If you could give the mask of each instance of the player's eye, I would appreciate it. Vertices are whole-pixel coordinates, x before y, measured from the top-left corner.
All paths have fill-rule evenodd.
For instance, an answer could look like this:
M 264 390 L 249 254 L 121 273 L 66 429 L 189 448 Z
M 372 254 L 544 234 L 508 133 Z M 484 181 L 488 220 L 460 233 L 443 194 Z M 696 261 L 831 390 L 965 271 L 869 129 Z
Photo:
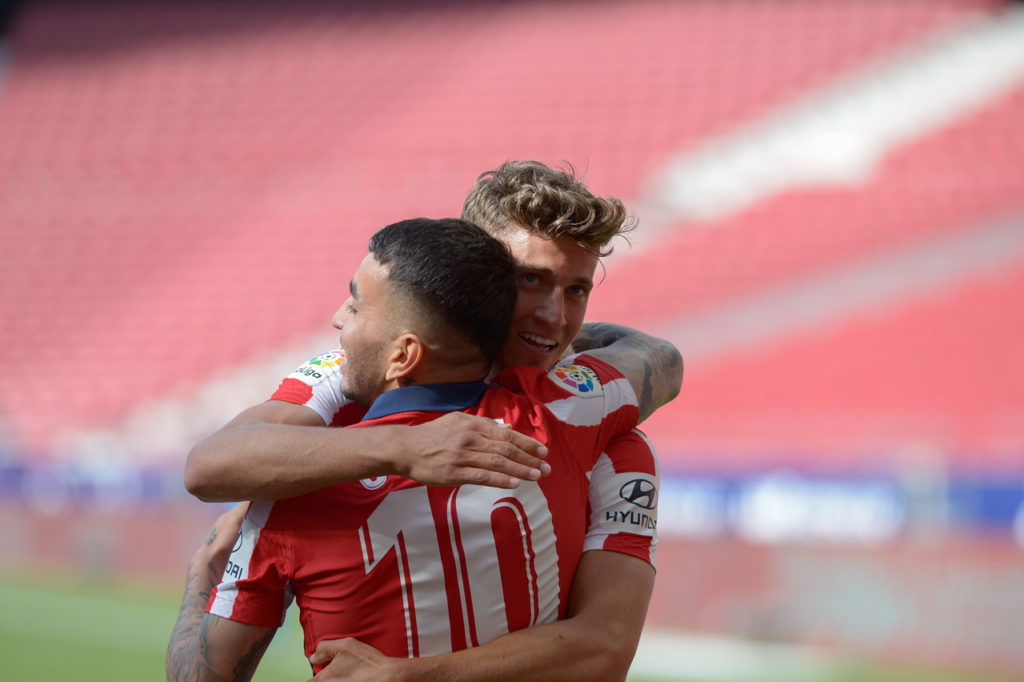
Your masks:
M 519 278 L 521 283 L 529 285 L 533 285 L 538 283 L 540 279 L 539 275 L 535 273 L 530 273 L 520 273 Z

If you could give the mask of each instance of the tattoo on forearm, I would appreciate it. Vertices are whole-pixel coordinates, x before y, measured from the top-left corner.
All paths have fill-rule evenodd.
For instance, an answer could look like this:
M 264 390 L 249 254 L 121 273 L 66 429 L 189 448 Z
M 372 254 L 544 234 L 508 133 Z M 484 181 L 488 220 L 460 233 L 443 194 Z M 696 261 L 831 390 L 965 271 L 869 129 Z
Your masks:
M 681 355 L 675 347 L 666 342 L 648 344 L 648 356 L 653 360 L 644 362 L 644 370 L 643 387 L 641 400 L 644 417 L 648 416 L 661 406 L 674 398 L 678 395 L 683 369 Z
M 641 420 L 651 415 L 654 411 L 677 395 L 682 377 L 682 359 L 680 353 L 670 342 L 652 337 L 624 326 L 600 322 L 587 322 L 573 342 L 573 350 L 578 352 L 587 351 L 615 366 L 632 382 L 637 393 Z
M 210 629 L 212 625 L 212 621 L 204 618 L 200 623 L 199 632 L 197 637 L 198 659 L 204 666 L 212 668 L 211 655 L 209 644 Z
M 601 322 L 586 322 L 582 327 L 572 343 L 573 350 L 579 352 L 606 347 L 634 331 L 624 326 Z
M 653 370 L 651 364 L 645 361 L 643 364 L 643 377 L 641 394 L 639 398 L 641 408 L 646 408 L 653 412 L 654 407 L 648 407 L 654 405 L 654 389 Z
M 239 660 L 234 670 L 234 680 L 240 682 L 244 682 L 251 679 L 254 674 L 263 654 L 269 645 L 275 633 L 272 629 L 262 637 L 254 642 L 250 648 Z
M 189 568 L 182 606 L 176 623 L 173 629 L 167 651 L 166 670 L 168 680 L 173 682 L 199 680 L 201 660 L 196 649 L 202 645 L 200 637 L 205 607 L 213 588 L 218 584 L 219 580 L 212 563 L 207 563 L 205 582 L 201 575 L 201 569 L 193 563 Z

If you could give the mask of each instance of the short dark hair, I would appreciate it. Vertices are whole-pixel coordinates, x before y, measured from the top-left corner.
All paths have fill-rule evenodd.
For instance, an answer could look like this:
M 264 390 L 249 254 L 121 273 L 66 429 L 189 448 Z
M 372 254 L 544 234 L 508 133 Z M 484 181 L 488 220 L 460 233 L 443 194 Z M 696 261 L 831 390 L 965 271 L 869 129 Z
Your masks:
M 488 363 L 495 361 L 508 335 L 517 296 L 516 265 L 507 247 L 472 223 L 455 218 L 439 219 L 415 218 L 388 225 L 372 235 L 368 249 L 380 264 L 388 267 L 387 283 L 409 298 L 424 314 L 424 318 L 459 333 L 479 348 Z

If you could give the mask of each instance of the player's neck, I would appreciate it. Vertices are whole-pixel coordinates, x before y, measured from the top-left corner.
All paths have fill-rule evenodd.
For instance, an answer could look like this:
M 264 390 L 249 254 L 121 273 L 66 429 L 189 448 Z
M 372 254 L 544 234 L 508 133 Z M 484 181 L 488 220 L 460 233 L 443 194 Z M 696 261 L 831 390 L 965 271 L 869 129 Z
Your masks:
M 410 375 L 401 378 L 398 382 L 398 386 L 420 385 L 484 381 L 488 373 L 489 367 L 481 360 L 473 363 L 433 362 L 424 362 Z

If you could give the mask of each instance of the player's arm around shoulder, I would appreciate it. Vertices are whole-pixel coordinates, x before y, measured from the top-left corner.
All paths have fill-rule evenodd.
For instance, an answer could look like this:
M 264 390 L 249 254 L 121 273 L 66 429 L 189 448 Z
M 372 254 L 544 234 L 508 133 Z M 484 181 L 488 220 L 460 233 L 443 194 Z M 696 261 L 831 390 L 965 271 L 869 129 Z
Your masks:
M 260 499 L 268 495 L 267 486 L 290 475 L 312 476 L 314 472 L 298 469 L 289 438 L 292 433 L 279 427 L 325 426 L 323 420 L 313 409 L 300 405 L 277 400 L 271 400 L 244 410 L 218 430 L 195 445 L 186 458 L 184 482 L 186 489 L 198 499 L 208 502 Z M 284 489 L 269 495 L 270 499 L 309 491 Z
M 294 427 L 324 427 L 345 403 L 340 392 L 344 354 L 339 348 L 307 360 L 285 377 L 269 400 L 244 410 L 217 431 L 197 444 L 188 455 L 185 468 L 185 487 L 193 495 L 206 502 L 283 498 L 317 489 L 325 484 L 313 486 L 314 478 L 322 471 L 309 471 L 308 462 L 300 462 L 296 451 L 300 448 L 310 449 L 311 433 L 296 434 Z
M 639 420 L 643 421 L 660 407 L 675 398 L 681 389 L 684 365 L 681 353 L 671 342 L 651 336 L 624 326 L 600 322 L 587 322 L 573 341 L 572 348 L 574 352 L 584 352 L 611 365 L 628 379 L 636 394 L 640 413 Z
M 197 444 L 188 455 L 185 468 L 185 487 L 190 493 L 205 502 L 284 499 L 312 492 L 331 485 L 374 476 L 398 474 L 428 485 L 458 485 L 470 483 L 513 489 L 522 480 L 536 480 L 549 472 L 544 446 L 534 439 L 495 425 L 492 420 L 456 413 L 416 426 L 383 425 L 362 429 L 333 428 L 353 424 L 365 413 L 365 408 L 344 398 L 341 387 L 345 356 L 339 348 L 306 362 L 284 379 L 270 401 L 246 409 L 223 427 Z
M 283 379 L 269 400 L 244 410 L 220 429 L 194 446 L 187 457 L 184 477 L 186 489 L 200 500 L 207 502 L 284 499 L 312 492 L 336 483 L 389 473 L 388 465 L 380 462 L 389 454 L 385 436 L 396 428 L 389 427 L 357 434 L 330 427 L 354 423 L 363 415 L 365 408 L 346 399 L 341 391 L 345 362 L 344 350 L 337 348 L 305 361 Z

